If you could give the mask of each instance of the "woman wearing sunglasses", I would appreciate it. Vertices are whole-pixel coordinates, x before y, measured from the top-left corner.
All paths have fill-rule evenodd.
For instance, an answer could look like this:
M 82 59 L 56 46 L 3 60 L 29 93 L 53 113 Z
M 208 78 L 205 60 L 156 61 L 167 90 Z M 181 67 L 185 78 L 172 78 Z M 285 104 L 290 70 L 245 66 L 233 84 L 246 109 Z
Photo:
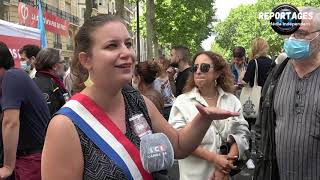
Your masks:
M 206 106 L 219 108 L 241 112 L 241 103 L 233 94 L 233 77 L 228 65 L 220 55 L 206 50 L 195 55 L 193 62 L 192 70 L 193 74 L 190 76 L 182 95 L 178 97 L 174 103 L 170 115 L 169 122 L 175 129 L 181 129 L 191 122 L 198 112 L 194 105 L 199 104 Z M 192 154 L 186 158 L 179 161 L 180 180 L 201 180 L 205 179 L 226 180 L 229 178 L 229 172 L 235 168 L 234 163 L 238 158 L 242 158 L 244 151 L 248 149 L 248 124 L 241 113 L 240 117 L 223 119 L 213 122 L 207 132 L 200 145 Z M 220 154 L 220 146 L 227 143 L 230 145 L 227 155 Z

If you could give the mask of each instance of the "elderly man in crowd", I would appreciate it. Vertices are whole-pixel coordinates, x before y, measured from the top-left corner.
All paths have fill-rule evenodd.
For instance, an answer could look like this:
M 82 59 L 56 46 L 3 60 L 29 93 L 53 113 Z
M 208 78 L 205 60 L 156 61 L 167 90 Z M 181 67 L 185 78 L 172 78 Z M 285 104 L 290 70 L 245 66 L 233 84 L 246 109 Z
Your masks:
M 288 57 L 281 65 L 276 66 L 269 76 L 263 90 L 260 109 L 260 115 L 256 122 L 257 140 L 258 150 L 257 148 L 258 161 L 255 173 L 255 179 L 260 180 L 272 179 L 273 180 L 283 180 L 287 179 L 294 180 L 320 180 L 320 79 L 320 8 L 307 7 L 300 9 L 300 13 L 311 13 L 313 19 L 303 19 L 300 28 L 284 41 L 284 49 Z

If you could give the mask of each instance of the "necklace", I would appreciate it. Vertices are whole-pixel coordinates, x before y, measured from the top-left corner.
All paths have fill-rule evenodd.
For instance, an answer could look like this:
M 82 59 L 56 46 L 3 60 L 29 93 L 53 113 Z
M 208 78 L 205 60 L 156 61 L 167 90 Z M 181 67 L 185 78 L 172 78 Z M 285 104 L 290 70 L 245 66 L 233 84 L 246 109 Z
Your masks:
M 204 99 L 211 100 L 216 99 L 216 97 L 207 97 L 203 96 Z
M 212 97 L 200 95 L 205 99 L 208 100 L 213 100 L 218 98 L 219 93 L 216 89 L 216 93 L 212 93 L 215 95 Z M 209 94 L 211 94 L 210 92 Z M 201 93 L 200 92 L 200 94 L 201 94 Z

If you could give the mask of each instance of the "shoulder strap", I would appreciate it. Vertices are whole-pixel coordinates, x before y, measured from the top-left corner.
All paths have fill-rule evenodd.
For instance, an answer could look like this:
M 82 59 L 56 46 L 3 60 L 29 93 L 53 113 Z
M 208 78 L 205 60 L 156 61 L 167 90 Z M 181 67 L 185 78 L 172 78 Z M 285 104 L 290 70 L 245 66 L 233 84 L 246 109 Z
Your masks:
M 275 66 L 270 75 L 268 78 L 268 82 L 263 89 L 263 99 L 261 99 L 264 103 L 263 102 L 263 106 L 266 106 L 266 108 L 269 108 L 269 111 L 265 113 L 271 113 L 271 114 L 267 116 L 269 117 L 267 122 L 265 122 L 267 127 L 266 130 L 267 131 L 268 131 L 270 143 L 270 147 L 271 151 L 275 151 L 274 146 L 275 137 L 274 136 L 275 120 L 275 116 L 273 108 L 273 103 L 275 91 L 279 79 L 281 75 L 289 60 L 289 57 L 282 62 L 282 63 Z
M 254 82 L 254 86 L 258 86 L 258 64 L 256 59 L 254 59 L 256 67 L 255 65 L 255 73 Z
M 276 70 L 274 77 L 274 79 L 278 79 L 282 73 L 288 62 L 290 58 L 286 58 L 281 64 L 279 64 L 277 69 Z
M 275 62 L 273 62 L 271 70 L 269 75 L 266 81 L 262 91 L 262 96 L 264 96 L 267 92 L 269 86 L 272 80 L 272 82 L 273 82 L 278 79 L 279 79 L 279 78 L 287 64 L 290 58 L 286 58 L 281 64 L 275 64 Z

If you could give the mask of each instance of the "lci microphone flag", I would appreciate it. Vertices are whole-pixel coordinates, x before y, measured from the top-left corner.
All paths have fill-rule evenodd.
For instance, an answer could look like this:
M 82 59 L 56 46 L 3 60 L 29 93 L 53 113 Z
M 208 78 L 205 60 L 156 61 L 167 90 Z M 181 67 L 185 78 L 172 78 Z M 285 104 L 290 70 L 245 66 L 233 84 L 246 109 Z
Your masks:
M 141 138 L 140 147 L 140 154 L 142 163 L 145 170 L 149 172 L 149 173 L 167 169 L 171 167 L 172 167 L 174 160 L 174 153 L 172 145 L 168 138 L 165 134 L 161 133 L 154 133 L 156 134 L 151 134 L 145 135 Z
M 40 29 L 40 43 L 41 48 L 46 48 L 47 46 L 47 41 L 45 27 L 44 25 L 43 16 L 41 4 L 41 0 L 38 0 L 38 29 Z

